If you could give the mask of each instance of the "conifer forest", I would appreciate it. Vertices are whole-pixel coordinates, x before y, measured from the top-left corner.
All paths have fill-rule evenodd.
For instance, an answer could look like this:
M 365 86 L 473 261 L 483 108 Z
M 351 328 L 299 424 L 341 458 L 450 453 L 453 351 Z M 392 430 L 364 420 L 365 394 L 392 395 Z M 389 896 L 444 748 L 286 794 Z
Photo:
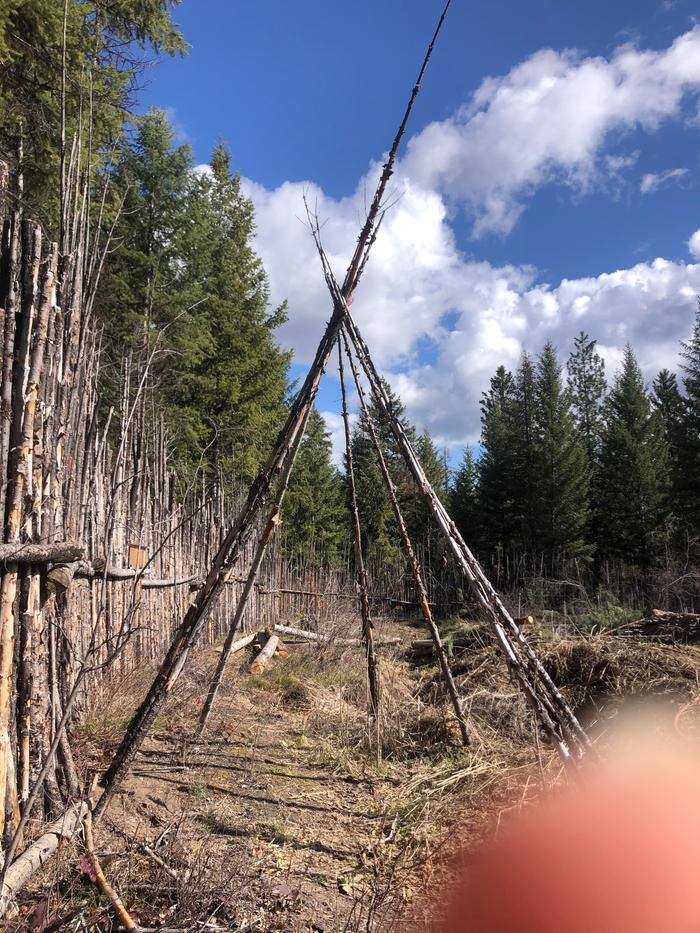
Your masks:
M 206 152 L 183 130 L 176 107 L 148 83 L 159 68 L 180 69 L 199 48 L 200 27 L 213 30 L 219 12 L 236 25 L 235 50 L 249 44 L 276 87 L 294 85 L 273 50 L 290 46 L 297 62 L 318 45 L 316 3 L 293 5 L 306 39 L 277 35 L 282 6 L 236 0 L 200 2 L 193 27 L 192 0 L 0 0 L 0 845 L 0 929 L 11 931 L 267 931 L 463 933 L 683 933 L 700 927 L 697 776 L 700 651 L 700 266 L 676 258 L 550 286 L 535 278 L 519 222 L 537 185 L 572 189 L 573 212 L 590 195 L 628 210 L 623 176 L 644 156 L 597 155 L 585 171 L 571 154 L 591 96 L 576 85 L 560 123 L 548 88 L 614 69 L 615 133 L 656 133 L 666 111 L 650 103 L 658 70 L 663 106 L 676 109 L 700 87 L 700 32 L 696 24 L 662 51 L 612 41 L 597 58 L 539 38 L 527 55 L 471 75 L 471 104 L 454 87 L 473 23 L 463 0 L 406 3 L 406 22 L 355 88 L 313 77 L 317 103 L 296 94 L 308 150 L 320 151 L 312 110 L 335 132 L 336 90 L 357 103 L 342 123 L 371 165 L 354 200 L 327 196 L 316 183 L 258 184 L 237 160 L 236 129 L 223 117 L 223 100 L 255 93 L 233 82 L 198 99 L 214 142 Z M 638 197 L 659 199 L 677 183 L 692 192 L 692 169 L 644 173 Z M 507 164 L 517 182 L 486 182 L 522 123 L 527 139 Z M 651 274 L 686 276 L 665 313 Z M 360 27 L 344 40 L 338 12 L 323 10 L 336 43 L 361 43 Z M 539 128 L 549 109 L 556 127 L 535 169 Z M 432 342 L 415 328 L 431 301 L 437 306 Z M 274 159 L 296 158 L 293 141 L 280 126 Z M 477 217 L 471 241 L 460 239 L 467 209 Z M 258 128 L 274 119 L 254 96 Z M 590 290 L 565 308 L 565 288 Z M 638 306 L 622 307 L 644 276 Z M 275 234 L 287 248 L 283 262 L 270 244 Z M 700 262 L 700 230 L 687 246 Z M 272 163 L 260 142 L 261 178 Z M 610 308 L 595 310 L 612 281 Z M 588 236 L 591 266 L 602 246 Z

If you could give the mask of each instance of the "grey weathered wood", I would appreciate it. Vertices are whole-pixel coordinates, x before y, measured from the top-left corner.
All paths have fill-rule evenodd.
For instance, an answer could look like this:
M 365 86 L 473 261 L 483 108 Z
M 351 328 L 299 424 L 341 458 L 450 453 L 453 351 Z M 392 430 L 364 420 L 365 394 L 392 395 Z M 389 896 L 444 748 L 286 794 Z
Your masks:
M 394 484 L 391 478 L 373 421 L 366 402 L 364 390 L 343 328 L 341 335 L 360 402 L 362 413 L 369 430 L 386 489 L 390 499 L 404 549 L 417 590 L 423 619 L 430 632 L 433 648 L 438 659 L 460 731 L 462 742 L 467 747 L 470 743 L 468 727 L 460 698 L 449 667 L 447 656 L 439 631 L 433 617 L 421 572 L 399 503 Z
M 88 812 L 88 802 L 83 800 L 72 804 L 62 816 L 46 828 L 40 837 L 10 864 L 5 873 L 4 882 L 0 896 L 0 917 L 4 916 L 12 900 L 37 871 L 47 862 L 66 841 L 70 841 L 81 826 Z
M 373 633 L 373 623 L 367 593 L 368 586 L 367 575 L 362 551 L 360 522 L 355 480 L 345 382 L 341 342 L 339 335 L 338 342 L 338 358 L 345 443 L 346 475 L 348 485 L 352 522 L 356 576 L 362 625 L 362 638 L 366 656 L 368 683 L 372 715 L 377 719 L 380 706 L 380 682 L 378 661 L 376 655 Z

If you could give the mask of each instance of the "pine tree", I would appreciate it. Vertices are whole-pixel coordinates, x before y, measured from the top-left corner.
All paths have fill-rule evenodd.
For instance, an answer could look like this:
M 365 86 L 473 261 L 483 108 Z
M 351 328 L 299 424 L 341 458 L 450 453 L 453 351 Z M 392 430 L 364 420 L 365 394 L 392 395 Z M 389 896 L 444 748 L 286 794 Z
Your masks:
M 550 563 L 558 559 L 589 558 L 593 548 L 585 539 L 585 530 L 589 514 L 588 499 L 589 476 L 586 455 L 578 434 L 572 410 L 570 393 L 563 388 L 561 371 L 552 342 L 548 341 L 538 361 L 536 384 L 537 459 L 539 474 L 537 504 L 537 539 L 538 549 Z
M 645 571 L 651 566 L 659 546 L 659 535 L 667 518 L 668 456 L 663 424 L 658 413 L 653 411 L 635 355 L 628 344 L 625 353 L 622 367 L 616 378 L 605 404 L 605 425 L 602 438 L 600 464 L 597 480 L 600 537 L 599 546 L 604 556 L 618 558 L 638 566 Z
M 314 409 L 310 414 L 306 432 L 299 450 L 283 505 L 282 516 L 283 544 L 287 555 L 304 558 L 312 554 L 320 564 L 336 565 L 342 556 L 344 542 L 348 539 L 349 528 L 348 515 L 344 502 L 343 482 L 332 460 L 331 438 L 322 416 Z
M 126 193 L 126 209 L 117 229 L 120 245 L 107 272 L 97 311 L 103 319 L 111 360 L 118 360 L 126 347 L 143 359 L 155 352 L 153 377 L 157 402 L 164 409 L 182 479 L 189 482 L 195 469 L 202 467 L 213 476 L 223 476 L 229 487 L 241 487 L 252 481 L 283 415 L 290 355 L 279 348 L 274 331 L 285 319 L 285 306 L 270 310 L 267 276 L 251 245 L 254 229 L 254 206 L 241 192 L 239 176 L 231 173 L 230 153 L 221 144 L 213 151 L 211 172 L 195 175 L 189 147 L 175 145 L 173 132 L 163 111 L 152 110 L 140 119 L 120 166 L 118 182 Z M 106 390 L 110 393 L 110 370 L 106 371 Z M 119 371 L 112 374 L 112 383 L 118 382 Z
M 398 567 L 403 555 L 398 530 L 370 433 L 364 418 L 360 416 L 352 434 L 351 445 L 354 466 L 358 506 L 361 522 L 363 551 L 370 557 Z M 369 413 L 376 430 L 385 460 L 396 489 L 399 502 L 404 511 L 411 507 L 414 494 L 413 482 L 408 472 L 402 455 L 389 425 L 372 399 L 369 404 Z M 406 419 L 404 406 L 387 382 L 383 380 L 384 387 L 395 415 L 401 422 L 411 442 L 415 444 L 415 431 Z
M 572 408 L 587 455 L 589 466 L 593 470 L 598 459 L 603 422 L 603 402 L 607 388 L 604 361 L 596 351 L 597 342 L 582 331 L 574 340 L 574 349 L 570 354 L 567 366 L 569 388 Z
M 479 539 L 478 485 L 478 468 L 471 450 L 466 448 L 459 468 L 454 476 L 449 493 L 449 512 L 454 521 L 461 535 L 472 548 Z
M 481 415 L 482 427 L 481 442 L 483 451 L 478 464 L 479 511 L 481 516 L 481 552 L 491 560 L 498 560 L 501 554 L 512 552 L 517 541 L 517 531 L 514 506 L 517 482 L 515 412 L 515 386 L 512 374 L 500 366 L 491 380 L 489 391 L 483 394 L 481 402 Z
M 177 286 L 179 275 L 179 244 L 187 216 L 187 195 L 192 179 L 193 160 L 189 146 L 175 146 L 173 129 L 165 112 L 154 108 L 136 120 L 135 132 L 125 145 L 115 181 L 117 188 L 124 193 L 124 209 L 116 230 L 116 248 L 107 269 L 96 312 L 101 316 L 112 357 L 118 359 L 124 347 L 153 349 L 160 331 L 168 331 L 160 346 L 161 359 L 175 337 L 172 330 L 174 324 L 182 328 L 187 322 L 181 313 L 186 306 Z
M 244 486 L 253 479 L 284 414 L 287 372 L 291 354 L 280 349 L 274 332 L 286 319 L 286 306 L 269 308 L 269 286 L 265 271 L 251 244 L 255 229 L 253 203 L 242 194 L 239 175 L 231 173 L 231 155 L 221 143 L 213 151 L 210 171 L 190 184 L 186 200 L 185 229 L 177 241 L 180 266 L 179 287 L 181 297 L 194 311 L 185 316 L 195 327 L 174 328 L 176 343 L 163 396 L 175 430 L 186 442 L 184 457 L 203 451 L 213 470 Z
M 415 484 L 411 478 L 407 476 L 403 492 L 404 509 L 403 513 L 406 520 L 410 538 L 415 545 L 422 544 L 430 551 L 434 550 L 439 534 L 421 491 Z M 442 502 L 447 499 L 447 487 L 444 463 L 429 433 L 426 428 L 418 437 L 415 443 L 415 451 L 428 481 Z
M 75 0 L 68 0 L 66 28 L 66 137 L 69 143 L 75 133 L 81 140 L 84 166 L 89 152 L 97 166 L 106 163 L 130 109 L 136 80 L 148 64 L 143 51 L 171 54 L 183 53 L 187 45 L 170 15 L 179 0 L 119 0 L 105 4 Z M 62 54 L 64 23 L 64 3 L 51 0 L 2 0 L 0 12 L 0 153 L 13 160 L 20 137 L 24 146 L 23 169 L 25 184 L 25 205 L 50 231 L 51 238 L 58 238 L 58 204 L 56 180 L 59 176 L 61 117 Z M 90 119 L 87 112 L 90 99 L 93 104 Z

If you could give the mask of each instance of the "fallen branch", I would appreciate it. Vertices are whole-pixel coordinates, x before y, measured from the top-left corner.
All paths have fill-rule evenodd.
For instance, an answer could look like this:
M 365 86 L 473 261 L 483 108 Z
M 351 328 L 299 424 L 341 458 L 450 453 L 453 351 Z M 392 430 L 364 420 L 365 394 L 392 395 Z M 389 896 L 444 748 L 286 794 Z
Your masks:
M 96 883 L 109 902 L 124 928 L 128 930 L 137 930 L 138 926 L 125 907 L 120 897 L 108 882 L 100 864 L 95 850 L 92 832 L 92 815 L 88 810 L 85 820 L 85 846 L 88 859 L 95 875 Z
M 311 641 L 320 642 L 324 642 L 329 641 L 329 637 L 324 635 L 290 626 L 275 623 L 274 628 L 275 631 L 303 638 Z
M 75 577 L 86 578 L 103 577 L 110 581 L 134 580 L 138 578 L 143 589 L 153 589 L 179 586 L 191 583 L 199 579 L 198 574 L 192 574 L 185 577 L 173 578 L 151 578 L 143 575 L 142 571 L 138 569 L 117 567 L 109 565 L 105 568 L 104 563 L 99 561 L 92 562 L 82 561 L 77 564 L 75 571 Z
M 249 645 L 258 637 L 258 633 L 254 632 L 234 641 L 230 649 L 230 653 L 234 653 L 244 648 Z M 217 647 L 216 651 L 220 653 L 225 649 Z
M 177 880 L 178 878 L 178 872 L 167 864 L 154 850 L 144 843 L 139 843 L 138 847 L 141 852 L 165 871 L 172 879 Z
M 331 635 L 325 635 L 281 624 L 275 624 L 273 627 L 275 631 L 311 641 L 317 644 L 330 644 L 340 646 L 354 646 L 362 644 L 362 640 L 359 638 L 350 639 L 346 638 L 335 638 Z M 391 646 L 401 644 L 401 638 L 397 637 L 393 637 L 379 640 L 375 642 L 376 646 Z
M 70 841 L 81 826 L 89 811 L 87 801 L 83 800 L 72 804 L 60 818 L 48 826 L 40 838 L 15 859 L 7 869 L 0 899 L 0 917 L 4 916 L 9 905 L 19 891 L 58 849 L 63 847 Z

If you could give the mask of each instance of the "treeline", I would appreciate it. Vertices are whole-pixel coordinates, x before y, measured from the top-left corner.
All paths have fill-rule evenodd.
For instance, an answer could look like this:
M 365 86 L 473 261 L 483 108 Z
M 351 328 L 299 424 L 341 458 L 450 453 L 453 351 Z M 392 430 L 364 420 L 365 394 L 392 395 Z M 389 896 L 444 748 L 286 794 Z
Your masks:
M 348 493 L 344 472 L 333 464 L 331 436 L 322 417 L 313 411 L 292 477 L 284 508 L 284 539 L 289 553 L 301 556 L 313 555 L 318 561 L 331 564 L 348 559 L 351 540 Z M 404 566 L 405 558 L 399 534 L 367 424 L 360 416 L 351 434 L 351 445 L 362 534 L 363 551 L 370 561 L 397 568 Z M 424 554 L 441 551 L 440 537 L 424 504 L 422 495 L 409 473 L 391 431 L 373 402 L 368 410 L 377 431 L 411 538 Z M 418 433 L 406 418 L 405 409 L 400 400 L 385 383 L 394 411 L 400 419 L 432 485 L 445 501 L 448 494 L 449 473 L 445 456 L 439 453 L 428 432 Z
M 697 559 L 700 546 L 700 310 L 689 339 L 681 345 L 681 377 L 664 368 L 647 387 L 631 345 L 626 347 L 621 365 L 608 385 L 604 364 L 593 339 L 583 332 L 576 339 L 564 370 L 550 341 L 534 361 L 525 353 L 515 374 L 499 366 L 481 400 L 481 450 L 476 457 L 468 450 L 449 488 L 452 511 L 459 528 L 484 561 L 502 571 L 506 564 L 516 565 L 524 556 L 549 575 L 573 559 L 596 575 L 603 561 L 615 561 L 631 574 L 643 574 L 670 557 L 687 563 Z

